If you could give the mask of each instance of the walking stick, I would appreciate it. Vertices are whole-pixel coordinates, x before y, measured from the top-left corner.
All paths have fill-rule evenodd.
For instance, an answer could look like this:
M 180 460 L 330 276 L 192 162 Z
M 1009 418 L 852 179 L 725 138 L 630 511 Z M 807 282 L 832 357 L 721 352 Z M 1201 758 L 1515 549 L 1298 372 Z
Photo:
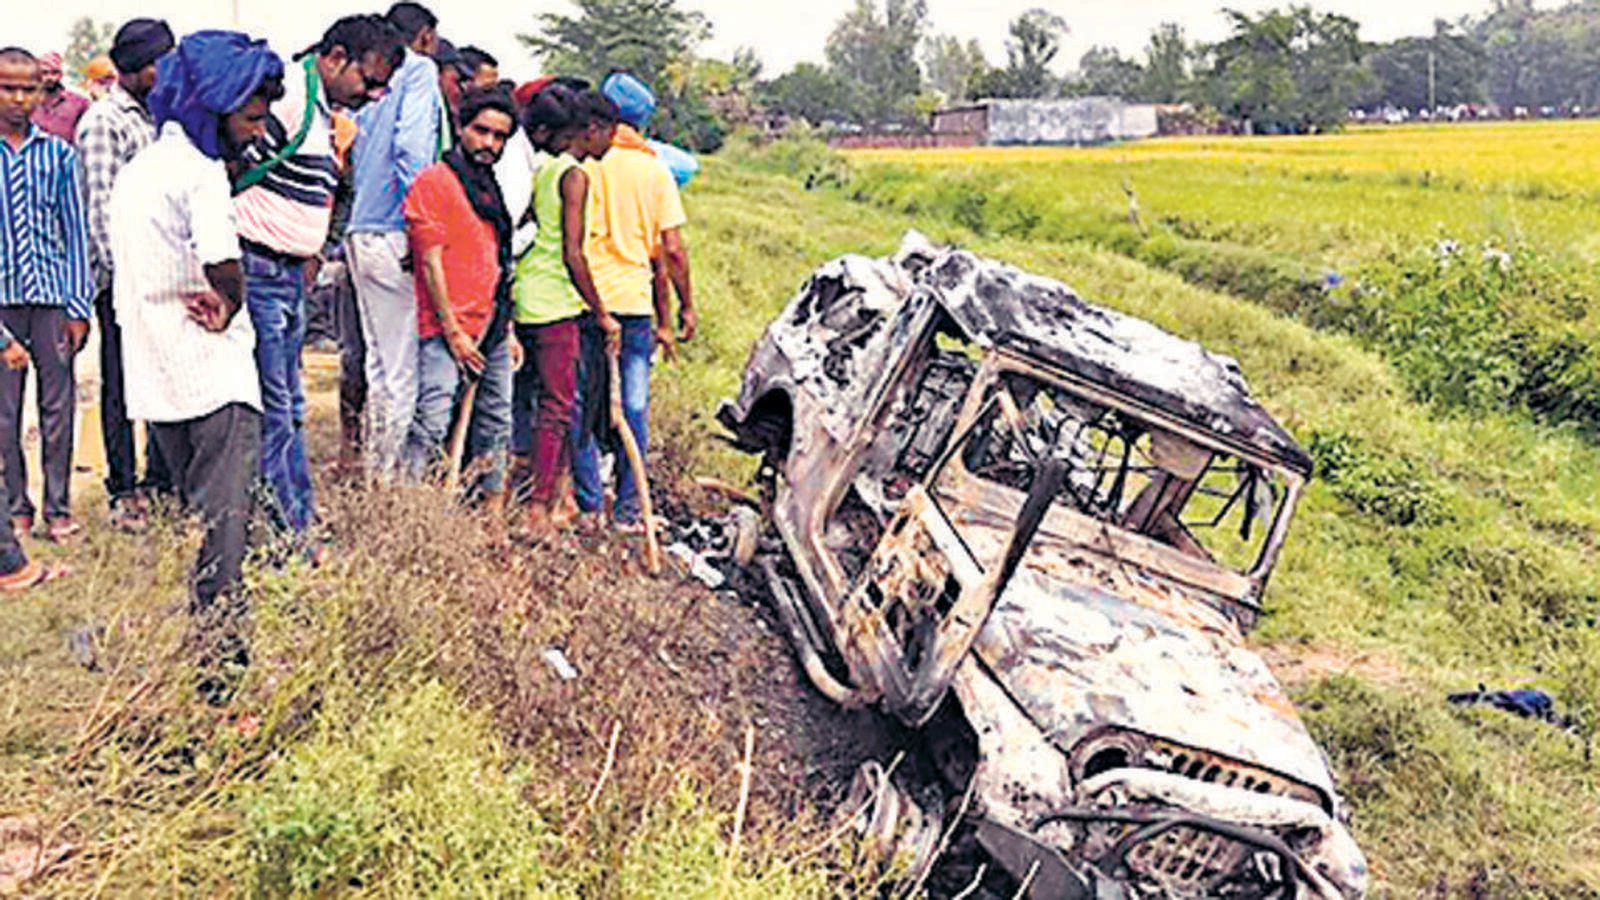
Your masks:
M 448 465 L 443 486 L 447 492 L 454 493 L 460 488 L 461 468 L 468 429 L 472 415 L 475 397 L 481 379 L 474 378 L 469 381 L 460 403 L 457 417 L 452 429 L 448 449 Z
M 623 448 L 633 474 L 639 498 L 646 542 L 648 571 L 653 575 L 659 575 L 661 571 L 660 548 L 656 533 L 650 487 L 646 474 L 644 461 L 636 439 L 624 416 L 622 405 L 619 353 L 615 347 L 608 347 L 608 356 L 610 383 L 610 416 L 614 427 L 621 436 Z

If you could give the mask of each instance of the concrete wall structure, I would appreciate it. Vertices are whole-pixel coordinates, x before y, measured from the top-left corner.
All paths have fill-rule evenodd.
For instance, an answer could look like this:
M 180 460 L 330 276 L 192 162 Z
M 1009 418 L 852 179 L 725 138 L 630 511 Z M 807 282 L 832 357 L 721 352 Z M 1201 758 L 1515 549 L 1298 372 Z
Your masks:
M 976 136 L 979 143 L 1000 145 L 1017 144 L 1086 144 L 1151 137 L 1159 132 L 1157 109 L 1152 105 L 1133 105 L 1108 97 L 1086 97 L 1061 100 L 988 99 L 973 105 L 937 111 L 932 116 L 932 131 L 937 135 L 967 134 Z

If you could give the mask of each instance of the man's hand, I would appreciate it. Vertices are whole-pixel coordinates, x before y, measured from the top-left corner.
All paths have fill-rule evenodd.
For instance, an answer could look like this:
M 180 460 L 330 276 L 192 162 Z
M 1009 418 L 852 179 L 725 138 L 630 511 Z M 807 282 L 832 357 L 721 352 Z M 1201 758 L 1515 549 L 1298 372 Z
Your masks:
M 6 368 L 19 371 L 27 368 L 30 358 L 27 350 L 20 341 L 14 339 L 5 346 L 4 350 L 0 350 L 0 361 Z
M 601 312 L 596 318 L 596 322 L 604 337 L 608 348 L 615 349 L 620 348 L 622 329 L 621 323 L 610 312 Z
M 210 290 L 191 292 L 185 296 L 185 305 L 190 318 L 204 329 L 214 333 L 219 333 L 226 330 L 232 318 L 233 312 L 227 300 L 219 293 Z
M 71 353 L 75 355 L 82 350 L 87 340 L 90 328 L 89 322 L 85 320 L 70 319 L 66 323 L 65 328 Z
M 456 327 L 446 332 L 445 336 L 449 350 L 459 365 L 474 375 L 481 374 L 485 367 L 486 362 L 475 341 L 460 328 Z
M 309 294 L 315 285 L 323 265 L 323 260 L 320 255 L 308 258 L 303 264 L 302 273 L 302 282 L 304 291 Z
M 656 328 L 655 335 L 656 342 L 661 350 L 663 362 L 676 363 L 678 359 L 677 337 L 669 324 L 661 324 Z
M 509 358 L 511 370 L 515 372 L 520 370 L 527 362 L 526 355 L 521 344 L 516 335 L 513 327 L 508 326 L 506 339 L 509 343 Z
M 698 314 L 696 308 L 692 305 L 686 305 L 680 304 L 679 315 L 680 341 L 689 342 L 693 340 L 697 333 L 698 327 Z

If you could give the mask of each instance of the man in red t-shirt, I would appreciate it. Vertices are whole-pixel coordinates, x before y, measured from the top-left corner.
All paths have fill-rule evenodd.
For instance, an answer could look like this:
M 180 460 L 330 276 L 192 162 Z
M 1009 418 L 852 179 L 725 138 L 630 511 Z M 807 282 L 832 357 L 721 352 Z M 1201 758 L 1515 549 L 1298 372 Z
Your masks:
M 499 496 L 503 490 L 506 449 L 510 438 L 510 385 L 517 343 L 510 335 L 509 292 L 501 281 L 509 275 L 510 224 L 492 170 L 515 126 L 514 104 L 504 90 L 470 92 L 460 100 L 460 142 L 440 161 L 421 172 L 408 191 L 403 206 L 415 267 L 419 346 L 417 403 L 405 444 L 406 469 L 412 478 L 419 478 L 438 463 L 464 377 L 480 379 L 471 428 L 471 456 L 489 459 L 488 472 L 478 487 L 488 496 Z

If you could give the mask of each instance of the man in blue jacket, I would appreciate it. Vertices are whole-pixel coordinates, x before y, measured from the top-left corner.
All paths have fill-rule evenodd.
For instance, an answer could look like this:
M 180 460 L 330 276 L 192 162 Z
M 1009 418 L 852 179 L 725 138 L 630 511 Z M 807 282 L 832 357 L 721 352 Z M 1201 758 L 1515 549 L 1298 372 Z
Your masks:
M 401 202 L 418 174 L 440 157 L 446 132 L 436 64 L 429 58 L 438 47 L 437 18 L 419 3 L 396 2 L 385 17 L 407 43 L 404 61 L 392 76 L 388 95 L 363 109 L 357 120 L 359 131 L 353 150 L 354 199 L 347 237 L 348 264 L 356 291 L 366 349 L 367 414 L 365 445 L 370 473 L 385 479 L 397 473 L 407 430 L 412 419 L 417 393 L 417 332 L 414 281 Z

